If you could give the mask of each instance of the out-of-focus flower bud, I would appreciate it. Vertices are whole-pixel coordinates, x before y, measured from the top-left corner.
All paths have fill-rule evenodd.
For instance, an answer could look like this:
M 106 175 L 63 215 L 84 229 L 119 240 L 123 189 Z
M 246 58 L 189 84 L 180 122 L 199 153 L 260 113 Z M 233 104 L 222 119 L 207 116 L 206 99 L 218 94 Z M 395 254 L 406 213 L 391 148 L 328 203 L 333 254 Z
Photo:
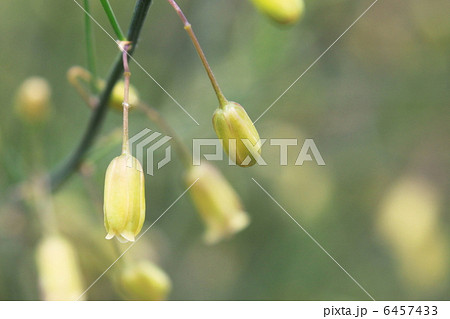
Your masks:
M 216 134 L 221 139 L 225 151 L 230 157 L 230 158 L 240 166 L 245 167 L 254 165 L 256 162 L 255 155 L 261 154 L 261 143 L 259 135 L 253 123 L 244 109 L 240 104 L 233 102 L 229 102 L 222 108 L 218 108 L 213 115 L 213 124 Z
M 123 106 L 122 104 L 124 100 L 124 81 L 119 81 L 115 86 L 112 92 L 109 104 L 112 108 L 118 111 L 123 111 Z M 130 110 L 137 106 L 139 102 L 139 96 L 137 91 L 134 86 L 133 87 L 130 83 L 129 90 L 129 108 Z
M 51 89 L 49 83 L 44 78 L 38 77 L 30 77 L 22 83 L 17 92 L 16 99 L 15 109 L 19 117 L 23 120 L 30 123 L 38 123 L 47 119 L 50 112 L 50 107 Z
M 104 221 L 107 234 L 106 239 L 112 239 L 115 235 L 120 242 L 134 241 L 136 236 L 140 231 L 143 225 L 145 218 L 145 187 L 144 174 L 141 165 L 137 159 L 129 154 L 125 153 L 113 159 L 109 165 L 106 172 L 104 194 Z
M 401 180 L 389 189 L 382 203 L 380 212 L 378 218 L 378 229 L 383 238 L 399 251 L 402 251 L 414 249 L 426 241 L 429 236 L 437 231 L 439 227 L 439 197 L 435 189 L 429 184 L 415 177 L 408 177 Z
M 152 263 L 147 261 L 142 261 L 138 263 L 127 265 L 123 271 L 119 274 L 118 283 L 119 289 L 126 299 L 130 300 L 147 301 L 157 301 L 166 300 L 171 288 L 171 281 L 167 274 L 161 269 Z
M 190 194 L 197 209 L 206 226 L 206 232 L 204 238 L 205 242 L 209 244 L 213 244 L 242 230 L 249 224 L 249 217 L 243 208 L 239 198 L 235 191 L 216 168 L 206 163 L 199 166 L 192 166 L 187 173 L 186 182 L 188 186 L 194 185 L 190 189 Z
M 283 24 L 290 24 L 294 23 L 299 20 L 304 10 L 304 0 L 252 0 L 256 8 L 277 22 Z
M 441 195 L 436 187 L 417 177 L 409 176 L 402 179 L 389 189 L 382 203 L 378 218 L 377 228 L 379 233 L 393 252 L 394 257 L 399 266 L 399 272 L 406 285 L 418 291 L 434 291 L 442 286 L 448 277 L 448 246 L 440 224 L 440 217 Z
M 39 279 L 39 283 L 43 300 L 64 300 L 68 301 L 75 300 L 83 293 L 83 286 L 81 278 L 81 274 L 75 252 L 73 248 L 69 242 L 60 236 L 53 235 L 45 238 L 40 242 L 37 248 L 36 257 Z

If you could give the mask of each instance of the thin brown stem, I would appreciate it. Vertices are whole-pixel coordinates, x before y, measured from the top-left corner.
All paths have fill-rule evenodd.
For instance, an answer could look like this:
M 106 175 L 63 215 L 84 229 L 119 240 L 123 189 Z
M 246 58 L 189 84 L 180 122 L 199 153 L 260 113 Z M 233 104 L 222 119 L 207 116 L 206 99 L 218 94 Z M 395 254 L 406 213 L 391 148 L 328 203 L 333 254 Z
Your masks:
M 188 34 L 204 66 L 213 87 L 219 101 L 220 107 L 223 108 L 228 102 L 223 94 L 217 81 L 213 73 L 204 53 L 190 23 L 188 21 L 181 9 L 178 5 L 174 0 L 168 0 L 169 4 L 173 7 L 182 21 L 184 28 Z
M 128 62 L 128 51 L 130 47 L 130 43 L 126 42 L 120 42 L 119 45 L 122 51 L 123 56 L 124 76 L 124 90 L 123 111 L 123 137 L 122 150 L 122 154 L 129 154 L 129 122 L 128 118 L 129 110 L 129 93 L 130 77 L 131 75 Z

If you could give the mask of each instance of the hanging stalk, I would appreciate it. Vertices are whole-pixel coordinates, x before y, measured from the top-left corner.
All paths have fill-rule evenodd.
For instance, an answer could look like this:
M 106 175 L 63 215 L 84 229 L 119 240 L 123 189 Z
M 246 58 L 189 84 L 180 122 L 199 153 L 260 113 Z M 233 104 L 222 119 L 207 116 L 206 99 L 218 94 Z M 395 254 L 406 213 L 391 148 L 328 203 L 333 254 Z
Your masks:
M 122 154 L 129 154 L 129 120 L 128 122 L 129 114 L 129 107 L 130 107 L 128 102 L 129 98 L 129 89 L 131 72 L 130 71 L 128 61 L 128 51 L 130 48 L 130 42 L 123 42 L 118 44 L 122 51 L 122 55 L 124 71 L 124 99 L 122 104 L 123 106 L 123 137 L 122 150 Z
M 180 18 L 184 26 L 184 28 L 188 34 L 198 54 L 207 73 L 215 92 L 219 102 L 220 108 L 224 107 L 228 104 L 228 100 L 227 100 L 222 92 L 218 83 L 210 67 L 205 55 L 195 34 L 190 23 L 188 21 L 181 9 L 178 5 L 174 0 L 167 0 L 170 4 L 175 10 Z

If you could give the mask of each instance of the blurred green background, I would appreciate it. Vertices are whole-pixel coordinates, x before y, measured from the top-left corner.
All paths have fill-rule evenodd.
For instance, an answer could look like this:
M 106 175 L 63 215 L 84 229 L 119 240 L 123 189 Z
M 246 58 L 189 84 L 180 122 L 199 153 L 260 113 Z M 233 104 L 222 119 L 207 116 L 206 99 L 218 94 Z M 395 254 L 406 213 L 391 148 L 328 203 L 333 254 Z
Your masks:
M 448 169 L 450 161 L 449 149 L 450 3 L 444 0 L 381 0 L 330 49 L 256 124 L 262 138 L 299 138 L 301 145 L 289 148 L 289 166 L 279 166 L 278 146 L 263 145 L 263 154 L 268 166 L 247 168 L 229 167 L 226 160 L 216 163 L 240 195 L 252 221 L 249 227 L 232 238 L 213 246 L 206 246 L 201 239 L 204 229 L 188 195 L 179 200 L 130 251 L 130 257 L 150 259 L 165 270 L 172 280 L 170 300 L 368 300 L 368 296 L 251 180 L 256 179 L 376 300 L 438 299 L 450 300 L 449 266 L 450 234 Z M 86 66 L 82 10 L 72 1 L 40 0 L 2 0 L 0 4 L 0 157 L 0 300 L 40 300 L 34 252 L 42 232 L 39 209 L 29 204 L 11 205 L 11 191 L 21 183 L 30 181 L 40 173 L 57 167 L 74 148 L 82 136 L 91 112 L 66 80 L 66 72 L 73 65 Z M 252 119 L 256 119 L 373 1 L 307 0 L 304 18 L 292 27 L 279 26 L 255 10 L 250 1 L 230 0 L 180 0 L 181 5 L 194 28 L 224 93 L 244 106 Z M 201 125 L 197 126 L 144 72 L 132 63 L 132 82 L 143 99 L 162 113 L 191 149 L 192 138 L 215 138 L 211 118 L 217 103 L 206 74 L 178 18 L 166 1 L 158 0 L 150 9 L 135 58 Z M 101 143 L 93 147 L 104 155 L 90 158 L 90 178 L 75 174 L 52 199 L 61 231 L 75 247 L 82 270 L 84 287 L 88 287 L 118 256 L 111 243 L 104 239 L 102 201 L 104 173 L 108 164 L 120 151 L 120 143 L 105 152 Z M 41 76 L 48 80 L 52 88 L 52 113 L 48 124 L 37 128 L 25 126 L 14 112 L 15 91 L 29 76 Z M 152 177 L 147 177 L 147 228 L 184 190 L 183 167 L 176 157 Z M 99 76 L 105 77 L 117 54 L 117 46 L 98 26 L 94 26 Z M 293 166 L 304 138 L 313 138 L 327 165 L 319 167 L 313 162 Z M 86 293 L 89 300 L 116 300 L 121 298 L 113 288 L 113 278 L 108 273 Z M 110 0 L 122 27 L 126 30 L 135 2 Z M 130 130 L 133 135 L 144 128 L 159 129 L 136 111 L 130 115 Z M 121 125 L 121 115 L 110 111 L 101 132 L 105 136 Z M 108 32 L 114 34 L 98 1 L 91 1 L 93 15 Z M 111 275 L 122 267 L 119 263 L 111 269 Z

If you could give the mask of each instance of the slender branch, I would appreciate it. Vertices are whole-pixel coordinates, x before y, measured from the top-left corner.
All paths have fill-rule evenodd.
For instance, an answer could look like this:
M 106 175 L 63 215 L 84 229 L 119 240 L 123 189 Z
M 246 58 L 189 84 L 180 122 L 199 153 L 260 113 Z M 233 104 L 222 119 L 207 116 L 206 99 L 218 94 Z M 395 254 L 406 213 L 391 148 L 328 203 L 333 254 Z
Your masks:
M 219 102 L 221 108 L 223 108 L 228 102 L 221 90 L 219 85 L 211 69 L 204 53 L 194 32 L 191 25 L 178 5 L 174 0 L 167 0 L 170 4 L 175 10 L 180 18 L 183 24 L 185 29 L 192 41 L 206 71 L 213 87 Z
M 52 173 L 49 177 L 50 188 L 54 192 L 78 167 L 81 161 L 93 142 L 98 133 L 105 116 L 111 93 L 116 83 L 122 75 L 123 67 L 122 54 L 119 55 L 111 71 L 104 89 L 100 96 L 98 104 L 93 112 L 90 120 L 83 137 L 78 146 L 61 167 Z M 127 54 L 133 54 L 149 8 L 153 0 L 138 0 L 136 4 L 131 24 L 129 29 L 128 36 L 129 41 L 133 43 L 133 45 Z
M 116 35 L 120 41 L 126 41 L 126 39 L 123 33 L 117 20 L 110 4 L 108 0 L 100 0 L 100 1 L 112 27 L 113 28 Z
M 93 93 L 98 93 L 97 80 L 97 72 L 95 58 L 95 49 L 94 45 L 91 19 L 90 14 L 90 7 L 89 0 L 84 0 L 84 8 L 86 12 L 85 15 L 85 36 L 87 55 L 87 65 L 88 69 L 92 76 L 90 80 L 90 86 Z

